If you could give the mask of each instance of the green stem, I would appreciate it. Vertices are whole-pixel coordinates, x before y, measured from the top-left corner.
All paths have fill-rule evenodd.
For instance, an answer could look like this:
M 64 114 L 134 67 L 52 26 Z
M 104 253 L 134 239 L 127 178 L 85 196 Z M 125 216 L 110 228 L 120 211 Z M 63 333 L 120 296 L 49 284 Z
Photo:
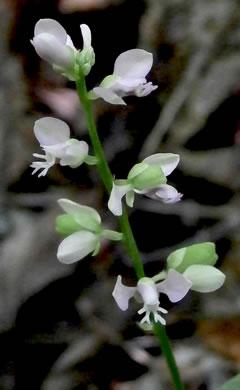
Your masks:
M 89 134 L 95 154 L 97 158 L 97 167 L 99 171 L 100 176 L 109 194 L 112 187 L 112 175 L 105 158 L 101 143 L 98 135 L 92 111 L 91 102 L 88 98 L 85 80 L 82 76 L 76 83 L 77 89 L 78 94 L 84 108 L 86 115 L 88 124 Z
M 123 208 L 123 213 L 121 217 L 119 217 L 121 229 L 124 235 L 124 242 L 129 255 L 132 260 L 138 280 L 146 276 L 145 275 L 141 259 L 139 253 L 139 251 L 130 226 L 128 216 L 125 208 Z
M 89 130 L 89 134 L 95 154 L 98 160 L 97 165 L 98 170 L 104 184 L 109 194 L 111 192 L 113 179 L 111 172 L 105 158 L 100 139 L 99 138 L 94 119 L 91 106 L 91 102 L 88 98 L 86 86 L 84 76 L 76 82 L 79 97 L 82 103 L 86 114 L 88 125 Z M 126 211 L 124 209 L 123 215 L 119 217 L 121 229 L 124 236 L 124 243 L 126 248 L 133 263 L 138 279 L 139 279 L 145 276 L 142 263 L 136 243 L 131 229 Z
M 182 382 L 176 362 L 168 336 L 167 336 L 165 327 L 163 326 L 159 323 L 154 323 L 154 328 L 155 334 L 158 338 L 160 342 L 161 348 L 167 362 L 169 370 L 171 374 L 174 385 L 176 390 L 184 390 L 184 386 Z
M 92 111 L 91 102 L 88 98 L 88 95 L 86 87 L 85 78 L 81 77 L 76 83 L 78 94 L 86 114 L 89 130 L 89 134 L 95 154 L 97 158 L 97 167 L 102 180 L 108 193 L 111 193 L 113 178 L 111 172 L 105 158 L 100 139 L 99 138 L 94 119 Z M 138 279 L 140 279 L 145 276 L 143 267 L 138 248 L 130 226 L 126 210 L 124 208 L 123 215 L 119 219 L 121 230 L 124 236 L 124 244 L 131 259 Z M 178 371 L 170 343 L 164 328 L 159 324 L 154 324 L 155 333 L 160 341 L 162 350 L 167 362 L 176 390 L 184 390 Z

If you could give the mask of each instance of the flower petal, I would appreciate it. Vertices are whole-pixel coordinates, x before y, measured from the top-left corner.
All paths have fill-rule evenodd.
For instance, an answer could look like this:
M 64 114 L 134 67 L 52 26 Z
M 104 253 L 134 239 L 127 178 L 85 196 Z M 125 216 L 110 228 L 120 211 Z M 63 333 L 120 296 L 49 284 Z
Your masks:
M 138 87 L 143 85 L 146 81 L 146 79 L 144 78 L 140 78 L 128 79 L 120 78 L 120 76 L 113 75 L 116 77 L 119 77 L 119 79 L 117 83 L 112 85 L 112 90 L 121 96 L 133 95 L 136 94 L 136 91 Z
M 192 265 L 186 269 L 183 274 L 187 279 L 191 281 L 192 285 L 192 290 L 204 293 L 211 292 L 216 290 L 222 286 L 225 280 L 225 275 L 221 271 L 216 268 L 212 266 L 206 265 Z
M 136 289 L 135 287 L 128 287 L 123 285 L 122 282 L 122 277 L 119 275 L 116 282 L 112 295 L 120 309 L 124 311 L 127 310 L 128 306 L 129 299 L 133 297 L 135 295 Z
M 29 166 L 32 168 L 34 168 L 32 175 L 39 171 L 41 168 L 42 170 L 38 175 L 38 177 L 45 176 L 50 168 L 55 164 L 55 157 L 50 154 L 46 152 L 45 155 L 42 155 L 35 153 L 32 155 L 37 158 L 44 161 L 33 161 L 31 165 Z
M 56 158 L 62 158 L 64 156 L 66 148 L 66 143 L 62 143 L 58 144 L 49 146 L 42 146 L 45 152 L 50 154 Z
M 68 46 L 74 51 L 72 52 L 77 52 L 77 50 L 74 45 L 70 36 L 68 34 L 67 37 L 66 46 Z
M 129 191 L 128 193 L 127 191 L 126 198 L 126 203 L 129 207 L 133 207 L 135 196 L 135 195 L 134 191 Z
M 122 98 L 120 97 L 114 92 L 109 88 L 100 87 L 96 87 L 92 90 L 95 95 L 102 98 L 103 99 L 107 102 L 111 104 L 113 104 L 126 105 L 126 104 Z
M 95 250 L 96 246 L 97 246 L 98 240 L 97 236 L 91 232 L 87 231 L 81 231 L 72 234 L 63 240 L 59 246 L 57 254 L 57 257 L 59 261 L 65 264 L 70 264 L 82 259 L 83 258 Z
M 124 79 L 141 79 L 141 78 L 145 79 L 145 77 L 149 72 L 152 66 L 153 62 L 153 58 L 152 54 L 144 50 L 140 49 L 133 49 L 122 53 L 118 56 L 115 62 L 114 66 L 114 70 L 113 74 L 117 75 Z
M 63 121 L 56 118 L 50 117 L 45 117 L 36 121 L 34 127 L 34 133 L 41 146 L 48 146 L 65 143 L 68 140 L 70 136 L 70 130 L 68 125 Z
M 60 42 L 54 35 L 47 33 L 42 33 L 33 38 L 31 42 L 33 45 L 38 55 L 46 61 L 53 65 L 57 65 L 64 68 L 68 67 L 72 64 L 73 58 L 71 53 L 71 49 Z
M 141 84 L 136 87 L 135 92 L 136 96 L 141 97 L 147 96 L 148 95 L 153 91 L 157 89 L 159 87 L 156 85 L 152 85 L 152 82 L 149 82 L 145 84 Z
M 176 203 L 180 201 L 182 197 L 182 194 L 178 192 L 175 188 L 167 184 L 163 184 L 158 187 L 150 190 L 147 192 L 145 192 L 145 195 L 152 199 L 159 200 L 167 204 L 172 204 Z
M 162 169 L 165 176 L 168 176 L 177 166 L 181 157 L 177 154 L 167 153 L 158 153 L 150 156 L 146 158 L 142 161 L 143 163 L 160 165 L 161 169 Z
M 87 49 L 87 48 L 91 47 L 91 31 L 87 24 L 81 24 L 80 27 L 83 39 L 83 49 Z
M 123 185 L 121 186 L 114 183 L 113 184 L 112 189 L 108 203 L 108 207 L 111 212 L 115 215 L 118 216 L 122 215 L 122 199 L 128 192 L 132 190 L 132 186 L 129 184 Z
M 154 305 L 158 305 L 159 303 L 158 295 L 157 286 L 151 278 L 144 277 L 139 280 L 137 286 L 137 290 L 143 299 L 144 305 L 148 305 L 152 306 Z
M 40 34 L 44 33 L 48 33 L 52 35 L 64 45 L 65 43 L 66 45 L 67 38 L 67 34 L 64 28 L 56 20 L 48 18 L 44 19 L 41 19 L 36 23 L 34 31 L 34 35 L 35 37 Z
M 88 222 L 86 227 L 85 220 L 86 219 L 87 220 L 91 219 L 96 224 L 100 224 L 101 220 L 100 216 L 96 210 L 92 208 L 87 206 L 81 205 L 68 199 L 59 199 L 58 202 L 59 206 L 67 213 L 74 216 L 77 222 L 82 226 L 88 228 Z
M 178 272 L 173 269 L 170 269 L 167 276 L 166 280 L 157 284 L 157 289 L 158 291 L 167 295 L 171 302 L 177 302 L 181 300 L 187 293 L 192 286 L 192 284 L 188 279 Z
M 71 140 L 72 141 L 66 148 L 64 155 L 61 159 L 60 161 L 60 165 L 65 166 L 70 166 L 71 168 L 75 168 L 80 166 L 84 161 L 88 154 L 89 149 L 88 145 L 85 141 Z

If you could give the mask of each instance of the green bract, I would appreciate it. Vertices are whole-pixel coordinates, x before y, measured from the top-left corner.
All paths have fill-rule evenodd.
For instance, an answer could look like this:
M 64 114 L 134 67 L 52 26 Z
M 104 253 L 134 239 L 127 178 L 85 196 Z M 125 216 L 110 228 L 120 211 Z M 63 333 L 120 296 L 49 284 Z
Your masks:
M 167 259 L 167 269 L 173 268 L 177 270 L 178 272 L 182 273 L 190 266 L 195 264 L 204 265 L 209 265 L 213 266 L 216 262 L 218 258 L 215 248 L 215 244 L 210 242 L 203 242 L 205 243 L 195 244 L 188 247 L 182 248 L 175 251 L 170 254 Z

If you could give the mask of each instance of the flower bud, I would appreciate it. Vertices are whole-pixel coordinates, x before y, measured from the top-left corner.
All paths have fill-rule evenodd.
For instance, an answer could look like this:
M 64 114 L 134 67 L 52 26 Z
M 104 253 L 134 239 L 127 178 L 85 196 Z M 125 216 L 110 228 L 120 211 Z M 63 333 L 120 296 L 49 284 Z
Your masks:
M 77 61 L 79 65 L 81 71 L 85 76 L 88 75 L 91 69 L 95 62 L 95 55 L 94 51 L 92 47 L 88 47 L 88 48 L 82 50 L 77 56 Z
M 91 65 L 88 63 L 87 63 L 83 65 L 81 71 L 82 69 L 82 73 L 85 75 L 83 76 L 87 76 L 90 72 L 91 68 Z

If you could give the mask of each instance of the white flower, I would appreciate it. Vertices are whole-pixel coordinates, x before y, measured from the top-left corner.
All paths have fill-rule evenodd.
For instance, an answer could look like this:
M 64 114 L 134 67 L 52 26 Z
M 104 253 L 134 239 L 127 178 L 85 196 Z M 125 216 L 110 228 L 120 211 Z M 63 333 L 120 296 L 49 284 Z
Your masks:
M 93 156 L 88 156 L 88 144 L 84 141 L 80 141 L 70 138 L 70 130 L 68 125 L 64 121 L 51 117 L 45 117 L 36 121 L 34 127 L 34 133 L 46 155 L 34 154 L 32 155 L 43 160 L 43 161 L 32 162 L 31 167 L 35 169 L 32 174 L 36 173 L 38 170 L 43 169 L 39 176 L 44 176 L 50 167 L 54 165 L 56 159 L 59 159 L 60 165 L 65 166 L 67 165 L 73 168 L 79 167 L 84 162 L 91 164 L 95 162 Z
M 182 274 L 171 267 L 167 272 L 164 271 L 152 278 L 141 278 L 138 282 L 137 287 L 128 287 L 122 284 L 122 277 L 119 275 L 112 294 L 120 309 L 124 311 L 128 309 L 128 303 L 130 298 L 135 297 L 136 299 L 140 296 L 144 307 L 137 312 L 140 314 L 146 313 L 140 323 L 147 322 L 149 325 L 151 321 L 150 315 L 152 314 L 155 322 L 161 322 L 164 326 L 166 322 L 159 313 L 167 313 L 167 311 L 160 307 L 160 302 L 158 297 L 159 293 L 163 293 L 167 295 L 170 301 L 174 303 L 183 299 L 190 289 L 196 291 L 203 293 L 207 293 L 215 291 L 221 287 L 225 280 L 225 275 L 219 270 L 212 265 L 200 264 L 193 264 L 186 268 Z M 166 279 L 158 283 L 154 283 L 154 279 L 156 281 L 160 279 L 164 278 Z
M 160 308 L 159 293 L 166 293 L 172 302 L 176 302 L 182 299 L 187 293 L 193 284 L 182 275 L 174 270 L 170 270 L 165 281 L 155 284 L 151 278 L 144 277 L 139 280 L 136 287 L 128 287 L 123 285 L 121 276 L 119 275 L 112 294 L 120 309 L 124 311 L 127 310 L 129 299 L 133 297 L 138 298 L 139 295 L 143 303 L 143 307 L 137 312 L 140 314 L 146 313 L 140 323 L 146 323 L 150 324 L 151 320 L 149 315 L 153 314 L 154 322 L 159 322 L 165 325 L 166 321 L 159 313 L 167 314 L 167 310 Z
M 71 80 L 77 80 L 81 75 L 81 71 L 85 76 L 89 73 L 95 61 L 95 57 L 93 49 L 91 45 L 91 32 L 88 26 L 85 24 L 80 25 L 80 27 L 83 39 L 83 50 L 79 52 L 75 47 L 70 37 L 60 23 L 53 19 L 41 19 L 35 24 L 34 36 L 31 42 L 39 56 L 48 62 L 53 65 L 54 69 Z
M 139 97 L 145 96 L 149 94 L 158 87 L 157 86 L 153 86 L 151 82 L 147 82 L 146 77 L 152 67 L 153 61 L 152 54 L 142 49 L 132 49 L 120 54 L 115 61 L 113 74 L 106 77 L 101 83 L 99 87 L 92 88 L 94 89 L 89 92 L 89 98 L 94 99 L 101 97 L 107 102 L 113 104 L 126 104 L 122 98 L 122 97 L 130 95 L 135 95 Z
M 182 195 L 173 187 L 166 184 L 166 177 L 177 167 L 180 158 L 179 155 L 170 153 L 159 153 L 150 156 L 145 159 L 141 163 L 134 166 L 129 173 L 127 180 L 116 180 L 113 184 L 108 204 L 108 208 L 114 215 L 118 216 L 122 215 L 122 198 L 126 195 L 126 202 L 129 207 L 132 207 L 134 202 L 134 193 L 142 194 L 161 201 L 165 203 L 174 203 L 180 200 Z
M 225 275 L 221 271 L 214 267 L 218 257 L 216 251 L 214 243 L 210 242 L 204 242 L 202 243 L 194 244 L 190 246 L 178 249 L 172 252 L 167 259 L 167 264 L 168 274 L 174 270 L 182 274 L 192 284 L 191 288 L 192 290 L 204 293 L 212 292 L 220 288 L 223 284 L 225 280 Z M 161 284 L 165 289 L 166 285 L 166 280 Z M 153 279 L 156 281 L 159 280 L 157 274 Z
M 50 19 L 40 19 L 35 26 L 33 39 L 31 41 L 38 55 L 45 60 L 51 64 L 59 66 L 63 68 L 68 68 L 72 66 L 74 61 L 74 55 L 76 50 L 69 35 L 68 35 L 63 27 L 56 20 Z
M 60 199 L 58 202 L 61 208 L 67 213 L 58 217 L 56 223 L 56 229 L 58 232 L 67 236 L 61 243 L 58 248 L 57 257 L 59 261 L 65 264 L 70 264 L 82 259 L 89 254 L 96 255 L 100 249 L 100 241 L 102 237 L 117 241 L 122 239 L 122 234 L 111 230 L 104 230 L 101 225 L 101 218 L 97 211 L 92 208 L 77 203 L 67 199 Z

